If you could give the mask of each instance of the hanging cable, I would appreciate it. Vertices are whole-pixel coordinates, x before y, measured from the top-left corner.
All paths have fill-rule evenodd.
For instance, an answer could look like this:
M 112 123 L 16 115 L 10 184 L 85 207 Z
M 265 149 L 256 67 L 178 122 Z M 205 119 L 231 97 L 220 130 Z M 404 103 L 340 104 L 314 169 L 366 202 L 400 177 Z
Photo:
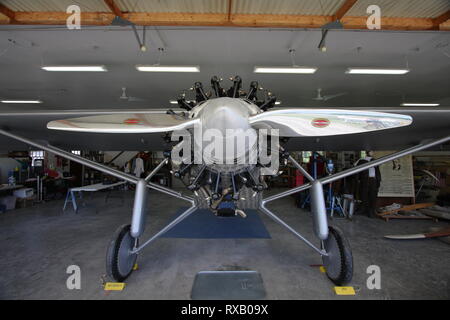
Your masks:
M 291 58 L 292 67 L 297 67 L 297 64 L 295 62 L 295 51 L 297 50 L 290 48 L 292 49 L 289 49 L 290 58 Z
M 140 48 L 142 52 L 146 52 L 147 51 L 146 42 L 146 27 L 144 24 L 143 29 L 143 39 L 141 45 L 140 43 Z
M 159 49 L 158 47 L 158 52 L 159 52 L 157 60 L 157 62 L 153 65 L 158 66 L 160 65 L 160 63 L 162 55 L 164 52 L 164 48 L 160 47 Z

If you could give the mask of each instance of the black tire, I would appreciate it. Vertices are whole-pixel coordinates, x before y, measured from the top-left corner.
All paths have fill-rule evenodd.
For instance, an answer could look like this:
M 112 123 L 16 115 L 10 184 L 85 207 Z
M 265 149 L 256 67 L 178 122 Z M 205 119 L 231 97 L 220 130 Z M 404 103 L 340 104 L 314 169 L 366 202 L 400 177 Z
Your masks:
M 351 281 L 353 273 L 353 261 L 351 248 L 342 231 L 338 228 L 329 226 L 329 237 L 324 242 L 324 248 L 329 255 L 330 256 L 322 256 L 323 263 L 328 277 L 332 282 L 339 286 L 349 283 Z
M 137 258 L 137 254 L 132 254 L 128 252 L 133 249 L 134 245 L 135 239 L 131 237 L 130 230 L 130 225 L 123 225 L 117 229 L 112 240 L 111 241 L 107 250 L 106 261 L 106 269 L 108 276 L 118 282 L 123 282 L 132 272 Z

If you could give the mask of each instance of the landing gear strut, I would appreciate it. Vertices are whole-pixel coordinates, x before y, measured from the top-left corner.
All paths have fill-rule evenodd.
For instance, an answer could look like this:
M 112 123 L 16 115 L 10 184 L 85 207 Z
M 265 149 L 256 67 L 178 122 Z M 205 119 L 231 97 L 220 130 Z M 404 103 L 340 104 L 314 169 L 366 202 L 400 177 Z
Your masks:
M 169 230 L 188 216 L 196 211 L 197 207 L 193 199 L 184 196 L 170 189 L 152 184 L 147 181 L 166 163 L 166 159 L 150 173 L 146 179 L 139 179 L 136 184 L 135 196 L 134 198 L 133 213 L 131 225 L 124 225 L 118 228 L 107 250 L 106 267 L 108 276 L 114 280 L 122 283 L 132 272 L 139 252 L 151 242 L 161 235 Z M 147 212 L 146 208 L 147 198 L 147 188 L 152 188 L 165 193 L 190 202 L 193 205 L 182 214 L 143 244 L 139 246 L 139 237 L 143 234 L 145 227 L 145 223 Z
M 266 214 L 276 222 L 288 229 L 292 233 L 321 255 L 328 278 L 337 285 L 342 285 L 351 281 L 353 272 L 353 261 L 350 247 L 342 232 L 338 228 L 329 226 L 327 220 L 325 200 L 323 192 L 323 185 L 320 180 L 315 179 L 289 155 L 288 158 L 297 168 L 310 182 L 311 210 L 315 234 L 322 244 L 320 249 L 309 241 L 285 222 L 278 217 L 266 207 L 266 203 L 287 196 L 288 192 L 283 192 L 269 197 L 261 201 L 260 210 Z

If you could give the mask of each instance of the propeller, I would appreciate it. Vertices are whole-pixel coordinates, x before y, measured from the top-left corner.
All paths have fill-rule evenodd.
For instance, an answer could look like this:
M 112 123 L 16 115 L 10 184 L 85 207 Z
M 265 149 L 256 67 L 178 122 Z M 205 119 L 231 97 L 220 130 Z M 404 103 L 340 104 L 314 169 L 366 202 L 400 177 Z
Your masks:
M 319 88 L 317 90 L 317 96 L 312 100 L 321 101 L 327 101 L 337 97 L 342 96 L 347 94 L 347 92 L 344 92 L 331 95 L 322 95 L 322 90 L 323 89 Z
M 366 111 L 331 109 L 304 109 L 295 108 L 268 111 L 249 117 L 248 122 L 254 129 L 278 129 L 279 135 L 286 137 L 319 136 L 327 136 L 360 133 L 394 128 L 411 125 L 412 121 L 411 117 L 407 115 Z M 200 124 L 205 120 L 201 117 L 183 118 L 176 114 L 145 112 L 141 113 L 130 113 L 101 115 L 51 121 L 47 125 L 47 129 L 84 132 L 113 133 L 145 133 L 168 132 L 178 130 L 194 128 L 195 124 Z
M 146 101 L 146 100 L 141 98 L 130 96 L 128 96 L 126 91 L 127 89 L 126 87 L 122 87 L 122 93 L 120 97 L 121 100 L 124 100 L 130 102 L 137 102 Z

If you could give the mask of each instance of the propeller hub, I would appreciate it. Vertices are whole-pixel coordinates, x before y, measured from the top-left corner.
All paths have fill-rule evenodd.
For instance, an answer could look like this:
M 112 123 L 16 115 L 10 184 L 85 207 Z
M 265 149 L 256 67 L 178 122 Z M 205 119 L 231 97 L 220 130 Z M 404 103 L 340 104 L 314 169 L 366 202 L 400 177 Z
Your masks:
M 249 154 L 257 149 L 257 134 L 256 130 L 252 128 L 249 122 L 249 117 L 258 113 L 258 107 L 240 99 L 224 97 L 212 99 L 205 102 L 193 111 L 196 117 L 200 118 L 200 132 L 194 132 L 195 150 L 197 157 L 201 157 L 206 164 L 215 166 L 219 171 L 232 171 L 236 170 L 236 164 L 249 164 Z

